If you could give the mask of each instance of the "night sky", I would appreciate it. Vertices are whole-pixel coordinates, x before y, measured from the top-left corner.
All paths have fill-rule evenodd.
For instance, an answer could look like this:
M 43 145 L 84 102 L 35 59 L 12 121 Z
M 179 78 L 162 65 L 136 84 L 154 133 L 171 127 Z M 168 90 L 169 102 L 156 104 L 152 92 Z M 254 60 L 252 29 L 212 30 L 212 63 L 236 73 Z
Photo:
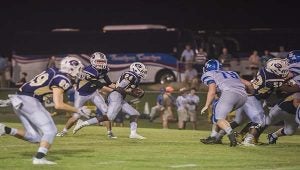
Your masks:
M 24 0 L 19 2 L 11 1 L 5 3 L 1 1 L 0 12 L 0 21 L 1 19 L 0 34 L 1 38 L 0 43 L 0 51 L 6 51 L 10 48 L 13 36 L 18 32 L 26 31 L 47 32 L 54 28 L 63 27 L 72 27 L 79 28 L 83 31 L 99 31 L 104 25 L 115 24 L 162 24 L 170 27 L 185 28 L 194 30 L 209 29 L 238 29 L 264 27 L 275 28 L 300 28 L 299 13 L 299 8 L 296 4 L 278 0 L 261 2 L 248 0 L 232 1 L 225 0 L 221 1 L 168 0 L 131 0 L 115 1 L 111 0 L 107 1 L 50 1 L 28 1 Z

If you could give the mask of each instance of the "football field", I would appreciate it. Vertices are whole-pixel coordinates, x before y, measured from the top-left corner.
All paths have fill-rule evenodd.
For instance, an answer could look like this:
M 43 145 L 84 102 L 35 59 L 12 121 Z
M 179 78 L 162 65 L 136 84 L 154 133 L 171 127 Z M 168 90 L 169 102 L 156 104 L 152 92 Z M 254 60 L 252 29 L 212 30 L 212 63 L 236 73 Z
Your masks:
M 207 136 L 208 131 L 192 130 L 181 130 L 171 129 L 167 130 L 150 128 L 139 128 L 138 132 L 146 137 L 146 140 L 134 140 L 128 138 L 129 131 L 129 127 L 114 127 L 114 132 L 118 137 L 118 139 L 112 140 L 106 137 L 106 132 L 105 127 L 91 126 L 83 129 L 75 135 L 70 134 L 62 138 L 57 137 L 47 157 L 50 160 L 57 162 L 57 165 L 43 165 L 39 166 L 31 164 L 31 159 L 34 155 L 38 146 L 30 143 L 19 140 L 7 135 L 0 137 L 0 169 L 79 169 L 83 170 L 88 169 L 188 169 L 271 169 L 280 169 L 284 170 L 293 169 L 300 169 L 300 136 L 297 135 L 280 139 L 279 143 L 275 145 L 264 145 L 253 147 L 244 147 L 240 146 L 233 148 L 229 148 L 227 137 L 223 140 L 224 145 L 205 145 L 199 142 L 199 138 Z M 15 127 L 20 127 L 21 123 L 6 123 L 7 125 Z M 261 138 L 261 142 L 266 142 L 265 133 Z M 61 123 L 57 128 L 62 129 Z

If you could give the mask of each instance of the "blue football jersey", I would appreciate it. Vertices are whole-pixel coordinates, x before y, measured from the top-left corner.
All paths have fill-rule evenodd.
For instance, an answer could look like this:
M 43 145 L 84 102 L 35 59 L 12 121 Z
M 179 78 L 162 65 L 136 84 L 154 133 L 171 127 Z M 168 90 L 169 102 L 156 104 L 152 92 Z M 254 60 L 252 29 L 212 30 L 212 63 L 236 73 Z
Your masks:
M 273 73 L 267 72 L 265 68 L 261 68 L 253 80 L 251 80 L 251 82 L 254 88 L 254 96 L 258 99 L 266 99 L 271 95 L 275 88 L 278 88 L 282 86 L 284 82 L 284 79 L 280 76 L 276 75 Z
M 110 79 L 107 74 L 109 70 L 108 69 L 104 69 L 98 70 L 91 65 L 87 66 L 83 69 L 83 77 L 77 84 L 77 90 L 79 93 L 79 94 L 84 96 L 89 95 L 93 93 L 98 89 L 102 88 L 103 86 L 107 86 L 111 84 L 112 83 Z
M 31 80 L 27 82 L 20 87 L 18 91 L 18 94 L 31 96 L 36 98 L 40 100 L 41 101 L 43 100 L 43 96 L 50 94 L 52 94 L 52 89 L 55 88 L 60 88 L 66 91 L 72 87 L 72 83 L 71 81 L 65 73 L 61 73 L 58 69 L 53 67 L 54 68 L 50 68 L 36 76 Z

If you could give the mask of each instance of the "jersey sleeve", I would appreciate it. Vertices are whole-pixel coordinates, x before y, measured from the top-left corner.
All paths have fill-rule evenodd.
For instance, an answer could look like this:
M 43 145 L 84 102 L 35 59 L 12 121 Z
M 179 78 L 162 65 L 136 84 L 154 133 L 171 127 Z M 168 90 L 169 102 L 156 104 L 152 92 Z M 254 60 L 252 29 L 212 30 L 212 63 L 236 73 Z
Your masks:
M 54 77 L 51 83 L 50 87 L 51 89 L 56 88 L 60 88 L 64 90 L 65 91 L 66 91 L 72 87 L 72 85 L 70 81 L 67 77 L 60 75 L 58 75 Z
M 204 84 L 208 86 L 209 84 L 214 83 L 215 83 L 214 77 L 212 72 L 207 72 L 205 73 L 201 76 L 201 80 Z

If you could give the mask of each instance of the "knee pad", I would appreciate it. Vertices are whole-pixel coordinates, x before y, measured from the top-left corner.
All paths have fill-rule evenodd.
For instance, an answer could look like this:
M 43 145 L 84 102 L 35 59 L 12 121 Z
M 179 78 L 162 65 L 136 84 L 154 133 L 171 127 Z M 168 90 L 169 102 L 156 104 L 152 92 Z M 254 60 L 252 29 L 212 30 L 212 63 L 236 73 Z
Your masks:
M 44 126 L 40 127 L 41 131 L 42 129 L 43 135 L 41 139 L 41 140 L 46 141 L 50 144 L 52 144 L 55 137 L 57 133 L 57 129 L 55 125 L 51 124 L 45 124 L 47 125 L 42 125 Z
M 26 132 L 24 137 L 25 139 L 26 140 L 32 143 L 39 143 L 41 140 L 41 136 L 40 135 L 36 133 L 34 134 L 27 132 Z

